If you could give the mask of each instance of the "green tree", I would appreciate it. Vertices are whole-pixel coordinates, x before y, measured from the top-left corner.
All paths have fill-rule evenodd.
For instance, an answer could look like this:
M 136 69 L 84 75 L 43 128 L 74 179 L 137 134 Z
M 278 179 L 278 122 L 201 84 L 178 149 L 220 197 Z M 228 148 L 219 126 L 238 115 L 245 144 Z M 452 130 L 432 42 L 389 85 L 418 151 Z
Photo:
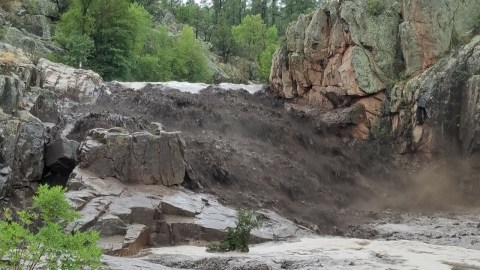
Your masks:
M 64 63 L 71 66 L 82 68 L 84 63 L 86 63 L 88 58 L 92 52 L 94 47 L 94 42 L 90 37 L 85 34 L 72 34 L 70 35 L 57 35 L 56 41 L 63 45 L 66 50 L 64 54 L 59 56 L 59 60 Z
M 245 16 L 245 17 L 240 25 L 232 27 L 232 33 L 235 40 L 240 47 L 244 48 L 243 51 L 244 53 L 250 60 L 259 61 L 260 57 L 263 51 L 272 43 L 276 42 L 277 35 L 277 31 L 275 27 L 267 28 L 260 15 L 249 15 Z
M 275 44 L 271 44 L 267 46 L 267 47 L 262 53 L 260 57 L 259 63 L 261 74 L 261 79 L 265 81 L 269 79 L 271 69 L 272 61 L 273 56 L 276 50 L 276 46 Z
M 205 50 L 202 46 L 196 39 L 192 28 L 187 26 L 182 31 L 175 41 L 174 51 L 175 57 L 172 64 L 172 70 L 174 75 L 174 79 L 182 81 L 197 82 L 204 82 L 208 80 L 211 75 L 209 71 L 205 54 Z
M 134 61 L 135 54 L 143 41 L 146 32 L 151 26 L 150 18 L 148 12 L 141 6 L 137 4 L 129 4 L 127 0 L 98 0 L 94 13 L 95 23 L 95 28 L 92 37 L 94 41 L 95 47 L 91 57 L 91 64 L 93 68 L 108 80 L 115 79 L 127 79 L 131 78 L 131 65 Z
M 16 212 L 6 209 L 4 215 L 0 221 L 0 268 L 5 267 L 9 269 L 33 269 L 41 263 L 43 269 L 70 269 L 74 270 L 89 269 L 102 269 L 100 260 L 102 253 L 100 248 L 96 246 L 99 236 L 98 232 L 66 232 L 67 225 L 79 217 L 78 213 L 71 206 L 65 198 L 63 187 L 50 187 L 42 184 L 33 198 L 33 205 L 30 209 Z
M 212 40 L 212 44 L 217 53 L 221 55 L 224 62 L 228 62 L 230 56 L 237 51 L 237 46 L 232 34 L 232 30 L 230 26 L 226 22 L 226 18 L 222 17 L 219 22 L 216 26 L 213 33 Z
M 82 59 L 87 54 L 87 67 L 95 70 L 101 74 L 106 80 L 115 79 L 126 79 L 131 78 L 131 69 L 137 53 L 141 49 L 147 33 L 152 24 L 150 15 L 140 4 L 132 3 L 128 0 L 74 0 L 70 8 L 62 17 L 58 25 L 57 40 L 60 44 L 67 48 L 66 59 Z M 89 40 L 80 46 L 72 46 L 73 41 L 78 40 L 80 36 L 89 37 L 93 42 L 93 49 L 89 45 Z
M 149 30 L 150 33 L 145 41 L 143 49 L 137 60 L 136 66 L 133 70 L 134 74 L 133 75 L 136 80 L 145 81 L 165 81 L 172 80 L 174 76 L 172 70 L 173 61 L 175 57 L 173 39 L 169 36 L 168 29 L 164 26 L 159 27 L 161 28 Z
M 232 33 L 235 40 L 239 47 L 243 49 L 243 54 L 251 60 L 256 62 L 260 66 L 261 74 L 261 79 L 267 80 L 270 72 L 272 57 L 275 50 L 278 37 L 278 32 L 276 27 L 274 26 L 267 28 L 267 26 L 263 21 L 260 15 L 247 15 L 240 25 L 232 27 Z
M 268 20 L 268 11 L 267 0 L 252 0 L 251 3 L 252 7 L 251 8 L 251 14 L 255 15 L 256 14 L 260 14 L 263 21 L 267 22 Z

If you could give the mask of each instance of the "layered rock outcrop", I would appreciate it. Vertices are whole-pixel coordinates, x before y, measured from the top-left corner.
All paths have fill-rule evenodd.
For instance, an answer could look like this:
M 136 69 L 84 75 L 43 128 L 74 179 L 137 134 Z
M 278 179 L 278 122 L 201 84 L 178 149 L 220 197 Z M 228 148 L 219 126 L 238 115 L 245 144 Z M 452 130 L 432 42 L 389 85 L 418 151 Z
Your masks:
M 48 89 L 54 91 L 59 98 L 68 98 L 77 102 L 89 102 L 94 101 L 95 95 L 95 90 L 98 90 L 102 84 L 102 78 L 96 73 L 90 70 L 77 69 L 61 64 L 52 62 L 45 59 L 41 59 L 37 66 L 41 75 L 40 78 L 42 88 Z
M 95 89 L 99 88 L 102 82 L 100 76 L 94 72 L 69 68 L 43 59 L 35 66 L 22 50 L 0 42 L 0 172 L 0 196 L 5 195 L 14 188 L 30 188 L 45 175 L 45 168 L 64 172 L 72 170 L 76 162 L 76 152 L 79 145 L 60 137 L 59 130 L 63 128 L 65 111 L 74 102 L 86 102 L 93 101 Z
M 149 246 L 165 246 L 194 243 L 200 241 L 217 241 L 224 237 L 226 228 L 235 226 L 236 216 L 236 211 L 223 205 L 213 196 L 180 189 L 171 189 L 161 185 L 146 185 L 142 184 L 128 185 L 112 177 L 98 178 L 96 174 L 77 166 L 67 184 L 69 191 L 66 196 L 81 213 L 82 219 L 75 223 L 71 224 L 70 229 L 87 230 L 93 228 L 100 232 L 102 237 L 100 244 L 107 254 L 121 255 L 126 256 L 135 254 L 140 250 Z M 286 239 L 311 233 L 308 229 L 302 228 L 270 211 L 264 210 L 258 212 L 264 221 L 262 227 L 252 232 L 252 237 L 255 242 L 277 239 Z
M 296 22 L 291 23 L 286 32 L 286 45 L 278 49 L 274 56 L 270 81 L 272 92 L 300 105 L 333 112 L 346 107 L 362 105 L 365 111 L 365 120 L 351 125 L 355 127 L 349 127 L 351 136 L 365 139 L 383 129 L 381 118 L 385 115 L 384 106 L 388 101 L 391 89 L 398 82 L 410 76 L 416 76 L 434 64 L 456 46 L 469 41 L 475 33 L 478 22 L 474 13 L 480 9 L 480 2 L 474 0 L 460 1 L 449 0 L 440 3 L 436 1 L 398 0 L 374 1 L 342 0 L 344 1 L 328 1 L 310 14 L 300 16 Z
M 184 143 L 180 137 L 180 132 L 166 132 L 162 130 L 157 130 L 157 135 L 146 131 L 129 134 L 127 130 L 119 128 L 107 129 L 94 129 L 89 132 L 88 136 L 81 146 L 81 167 L 87 168 L 101 177 L 115 177 L 126 183 L 139 184 L 158 184 L 169 186 L 181 184 L 184 180 L 186 167 L 184 161 Z

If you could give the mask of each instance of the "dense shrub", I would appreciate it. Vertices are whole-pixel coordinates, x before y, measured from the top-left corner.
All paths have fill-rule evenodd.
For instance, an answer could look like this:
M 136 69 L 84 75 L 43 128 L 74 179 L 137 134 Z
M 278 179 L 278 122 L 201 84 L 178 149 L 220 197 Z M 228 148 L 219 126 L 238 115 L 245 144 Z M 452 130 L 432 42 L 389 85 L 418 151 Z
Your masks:
M 65 198 L 63 187 L 39 186 L 37 194 L 33 198 L 33 206 L 27 210 L 17 211 L 5 209 L 4 214 L 0 221 L 0 269 L 34 269 L 39 267 L 43 269 L 67 269 L 71 270 L 90 269 L 102 269 L 100 259 L 102 254 L 101 250 L 96 244 L 100 235 L 96 232 L 66 232 L 67 225 L 79 217 L 78 213 L 71 206 Z
M 232 251 L 249 252 L 250 231 L 261 226 L 261 223 L 253 211 L 245 209 L 240 209 L 237 214 L 237 218 L 236 227 L 227 229 L 227 236 L 220 243 L 207 246 L 207 252 L 225 252 Z

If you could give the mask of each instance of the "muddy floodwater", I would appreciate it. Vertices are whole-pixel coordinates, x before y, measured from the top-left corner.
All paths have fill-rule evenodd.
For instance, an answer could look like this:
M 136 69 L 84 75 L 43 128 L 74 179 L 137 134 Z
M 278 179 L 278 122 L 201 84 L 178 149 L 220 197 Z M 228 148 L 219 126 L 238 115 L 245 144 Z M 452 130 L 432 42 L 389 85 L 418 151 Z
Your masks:
M 377 269 L 422 270 L 455 270 L 480 269 L 480 246 L 479 242 L 480 230 L 480 215 L 473 213 L 467 214 L 437 213 L 430 215 L 417 215 L 404 213 L 387 217 L 365 226 L 365 230 L 375 230 L 378 236 L 374 239 L 365 239 L 338 237 L 306 237 L 289 241 L 275 242 L 269 242 L 252 246 L 249 253 L 232 252 L 221 254 L 206 252 L 204 246 L 181 246 L 147 249 L 140 257 L 125 259 L 121 258 L 105 257 L 105 261 L 114 269 L 299 269 Z
M 152 254 L 143 259 L 132 260 L 128 263 L 133 264 L 131 269 L 180 269 L 401 269 L 410 270 L 417 269 L 421 270 L 464 269 L 480 269 L 480 251 L 453 246 L 432 245 L 416 241 L 402 240 L 394 241 L 351 239 L 333 237 L 306 238 L 291 242 L 276 243 L 272 242 L 253 246 L 248 254 L 236 253 L 216 254 L 206 253 L 204 247 L 186 246 L 159 248 L 149 250 Z M 112 263 L 113 269 L 127 269 L 120 259 L 117 263 Z M 243 268 L 237 268 L 243 265 Z

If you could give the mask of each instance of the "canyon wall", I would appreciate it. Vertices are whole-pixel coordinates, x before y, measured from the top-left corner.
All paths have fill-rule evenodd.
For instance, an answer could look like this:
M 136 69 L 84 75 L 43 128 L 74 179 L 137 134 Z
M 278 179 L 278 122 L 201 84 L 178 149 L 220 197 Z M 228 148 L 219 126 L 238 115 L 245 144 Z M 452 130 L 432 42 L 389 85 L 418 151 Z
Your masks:
M 364 113 L 360 121 L 352 122 L 347 125 L 349 135 L 361 139 L 385 137 L 393 138 L 398 152 L 405 153 L 420 150 L 428 153 L 446 148 L 440 145 L 457 145 L 465 155 L 475 150 L 477 77 L 478 71 L 474 64 L 479 62 L 477 30 L 480 22 L 478 15 L 480 8 L 480 2 L 475 0 L 455 1 L 388 0 L 384 1 L 331 0 L 307 15 L 302 15 L 288 27 L 286 34 L 286 44 L 278 49 L 274 56 L 270 79 L 270 88 L 273 93 L 287 99 L 296 106 L 331 113 L 339 112 L 351 107 L 364 107 Z

